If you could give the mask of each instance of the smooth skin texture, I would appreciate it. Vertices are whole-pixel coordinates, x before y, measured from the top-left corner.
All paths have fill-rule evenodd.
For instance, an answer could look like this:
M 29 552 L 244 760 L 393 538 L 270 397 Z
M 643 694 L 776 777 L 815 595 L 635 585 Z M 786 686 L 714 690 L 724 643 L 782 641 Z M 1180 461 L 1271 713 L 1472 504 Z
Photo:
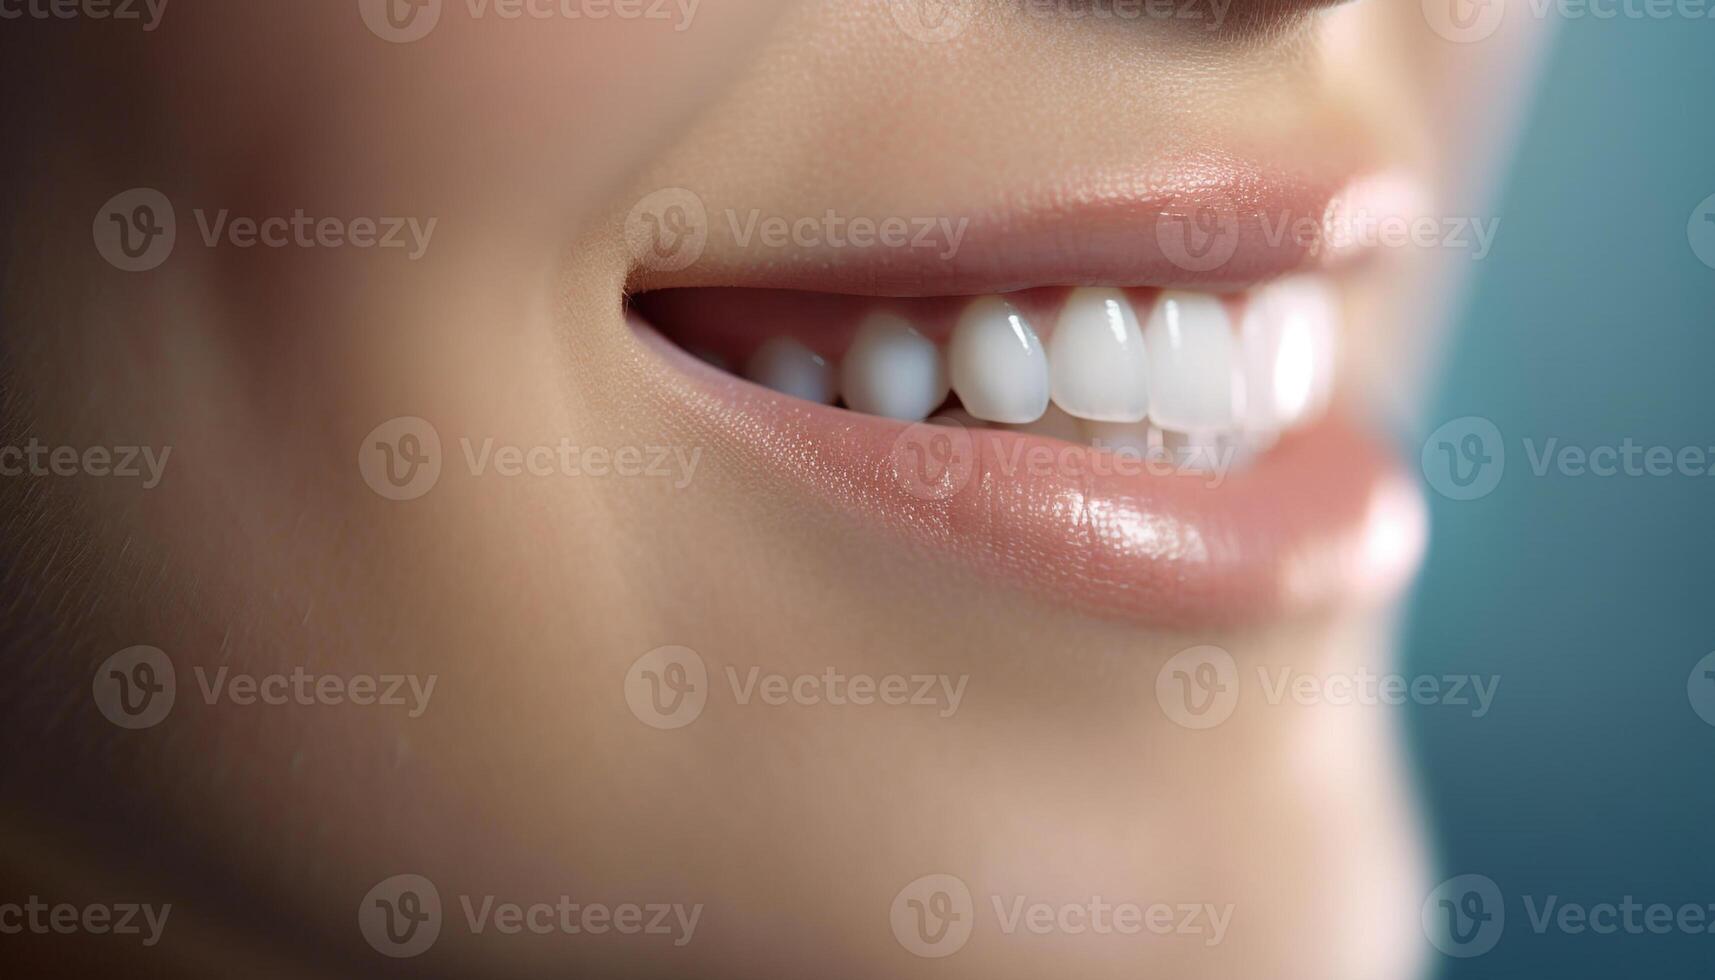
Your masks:
M 1164 718 L 1152 694 L 1160 665 L 1188 645 L 1220 644 L 1243 664 L 1330 674 L 1386 664 L 1386 614 L 1367 601 L 1312 620 L 1184 635 L 1130 626 L 1034 602 L 908 550 L 741 466 L 742 453 L 668 397 L 674 370 L 637 344 L 620 312 L 625 290 L 712 281 L 755 259 L 718 237 L 690 272 L 651 276 L 624 247 L 624 215 L 651 190 L 695 186 L 713 213 L 940 215 L 987 207 L 1066 171 L 1123 171 L 1140 153 L 1252 146 L 1281 159 L 1330 147 L 1460 188 L 1489 133 L 1451 86 L 1517 58 L 1514 40 L 1455 46 L 1428 30 L 1416 3 L 1321 10 L 1235 0 L 1229 26 L 1027 16 L 1016 3 L 982 2 L 957 42 L 915 41 L 881 0 L 703 4 L 688 31 L 646 20 L 471 20 L 457 4 L 429 40 L 391 46 L 344 8 L 232 1 L 174 7 L 149 35 L 96 23 L 11 23 L 1 64 L 12 128 L 1 357 L 6 442 L 174 447 L 160 488 L 98 478 L 7 479 L 0 486 L 6 587 L 0 878 L 59 900 L 175 902 L 167 937 L 145 957 L 115 937 L 17 945 L 48 975 L 122 962 L 135 972 L 311 976 L 353 973 L 724 976 L 1407 976 L 1418 962 L 1422 851 L 1389 718 L 1377 709 L 1267 707 L 1198 733 Z M 471 935 L 457 896 L 503 901 L 702 902 L 702 925 L 685 949 L 655 938 Z M 439 218 L 427 253 L 202 245 L 192 209 L 247 215 L 410 215 Z M 194 671 L 436 675 L 428 710 L 205 704 Z M 1000 933 L 993 897 L 1233 906 L 1225 937 Z M 920 707 L 736 706 L 724 674 L 764 672 L 968 677 L 956 715 Z M 701 453 L 691 479 L 472 475 L 464 443 L 496 446 L 667 447 Z M 177 205 L 181 240 L 170 263 L 147 275 L 116 272 L 89 246 L 89 217 L 119 189 L 154 185 Z M 383 961 L 359 935 L 353 913 L 372 884 L 406 871 L 436 882 L 447 914 L 434 950 L 416 961 Z M 108 725 L 87 697 L 97 663 L 134 643 L 166 649 L 179 669 L 178 704 L 162 726 L 132 733 Z M 955 958 L 916 959 L 894 941 L 888 907 L 905 883 L 927 873 L 959 874 L 977 898 L 978 932 Z M 689 728 L 660 732 L 637 721 L 621 693 L 628 669 L 646 650 L 690 646 L 709 664 L 712 706 Z M 431 419 L 442 439 L 445 470 L 431 494 L 403 504 L 370 491 L 354 460 L 369 430 L 398 415 Z M 1360 388 L 1389 387 L 1423 265 L 1403 263 L 1358 296 Z

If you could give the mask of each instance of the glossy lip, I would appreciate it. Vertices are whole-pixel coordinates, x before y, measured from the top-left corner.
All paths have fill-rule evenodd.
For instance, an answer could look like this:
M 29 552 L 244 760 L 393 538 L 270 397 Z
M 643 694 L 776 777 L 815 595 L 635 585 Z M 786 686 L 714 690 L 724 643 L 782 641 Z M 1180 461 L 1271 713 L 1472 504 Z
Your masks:
M 634 319 L 635 332 L 667 362 L 661 387 L 689 413 L 740 450 L 743 464 L 826 502 L 836 511 L 885 530 L 913 550 L 949 560 L 1056 605 L 1163 629 L 1266 622 L 1395 594 L 1418 564 L 1427 534 L 1422 496 L 1378 443 L 1341 419 L 1338 408 L 1217 483 L 1203 475 L 1121 471 L 1112 452 L 1011 431 L 912 425 L 788 398 L 710 367 Z M 675 273 L 635 270 L 630 291 L 703 286 L 765 288 L 905 297 L 962 295 L 1074 284 L 1237 291 L 1294 272 L 1350 265 L 1362 254 L 1326 245 L 1330 222 L 1360 209 L 1389 214 L 1422 204 L 1416 187 L 1402 179 L 1319 161 L 1311 177 L 1210 152 L 1168 161 L 1130 174 L 1069 176 L 971 217 L 963 247 L 951 257 L 918 250 L 810 247 L 773 255 L 719 249 Z M 1187 251 L 1171 235 L 1187 216 L 1219 231 L 1218 262 Z M 1310 240 L 1274 233 L 1293 224 L 1314 231 Z
M 1364 258 L 1364 251 L 1332 247 L 1329 225 L 1350 212 L 1408 213 L 1424 206 L 1420 187 L 1396 172 L 1330 165 L 1313 174 L 1271 168 L 1237 157 L 1209 152 L 1162 160 L 1136 171 L 1062 176 L 1049 183 L 1017 193 L 1003 204 L 962 214 L 897 216 L 906 220 L 951 221 L 963 228 L 957 248 L 949 255 L 932 248 L 843 247 L 824 243 L 774 250 L 746 247 L 712 251 L 682 269 L 663 271 L 643 266 L 634 270 L 628 292 L 691 287 L 745 287 L 899 297 L 922 297 L 1009 292 L 1043 286 L 1097 286 L 1187 288 L 1227 293 L 1293 273 L 1349 267 Z M 710 236 L 733 235 L 718 200 L 705 201 Z
M 634 333 L 661 358 L 662 388 L 703 425 L 724 433 L 744 457 L 738 462 L 821 499 L 857 520 L 884 528 L 903 544 L 946 558 L 1052 603 L 1141 625 L 1169 628 L 1258 623 L 1325 610 L 1342 601 L 1390 598 L 1408 578 L 1423 550 L 1426 527 L 1421 495 L 1377 444 L 1331 414 L 1311 429 L 1291 435 L 1241 473 L 1229 473 L 1217 486 L 1209 476 L 1117 472 L 1112 453 L 1016 432 L 912 425 L 791 399 L 708 366 L 675 346 L 642 321 L 632 319 Z

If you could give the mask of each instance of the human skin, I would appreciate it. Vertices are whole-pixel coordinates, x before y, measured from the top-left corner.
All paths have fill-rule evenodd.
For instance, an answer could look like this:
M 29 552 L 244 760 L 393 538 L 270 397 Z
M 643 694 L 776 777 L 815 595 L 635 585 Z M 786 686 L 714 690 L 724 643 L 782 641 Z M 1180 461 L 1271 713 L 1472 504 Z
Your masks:
M 757 259 L 725 240 L 677 280 L 640 268 L 622 234 L 627 211 L 651 190 L 693 186 L 712 206 L 771 214 L 964 215 L 1067 172 L 1112 173 L 1150 154 L 1217 148 L 1275 157 L 1353 156 L 1447 192 L 1468 184 L 1487 129 L 1454 87 L 1517 57 L 1519 42 L 1453 45 L 1428 30 L 1418 4 L 1310 7 L 1236 0 L 1228 27 L 1025 15 L 1017 3 L 981 3 L 956 42 L 914 40 L 884 2 L 708 3 L 682 33 L 649 21 L 447 21 L 422 43 L 387 45 L 352 15 L 249 1 L 177 7 L 147 36 L 89 24 L 14 24 L 5 71 L 18 177 L 6 192 L 5 442 L 173 447 L 161 486 L 89 478 L 4 481 L 7 616 L 0 865 L 16 893 L 175 903 L 167 938 L 143 952 L 117 938 L 28 937 L 11 946 L 47 975 L 120 961 L 138 973 L 534 975 L 547 970 L 670 976 L 1405 976 L 1418 968 L 1424 851 L 1391 718 L 1374 706 L 1247 706 L 1206 732 L 1175 725 L 1152 696 L 1162 665 L 1187 646 L 1219 645 L 1240 663 L 1326 676 L 1387 668 L 1389 611 L 1420 541 L 1409 528 L 1387 573 L 1301 608 L 1176 620 L 1109 614 L 993 580 L 805 492 L 696 407 L 676 366 L 641 343 L 622 313 L 626 290 L 719 282 Z M 622 693 L 634 661 L 667 644 L 696 649 L 718 687 L 725 670 L 966 677 L 960 710 L 713 704 L 691 726 L 667 732 L 639 723 Z M 1373 415 L 1415 349 L 1427 256 L 1390 255 L 1350 289 L 1350 403 Z M 202 247 L 191 212 L 434 215 L 433 245 L 415 262 L 382 250 Z M 503 901 L 702 904 L 699 930 L 682 949 L 654 937 L 471 934 L 456 895 Z M 204 704 L 193 670 L 435 675 L 433 702 L 418 716 L 375 706 Z M 1205 903 L 1232 909 L 1224 936 L 1000 932 L 991 895 L 1055 902 Z M 518 446 L 672 447 L 698 456 L 689 480 L 473 475 L 458 440 Z M 89 247 L 89 216 L 119 189 L 156 186 L 179 206 L 180 247 L 159 271 L 122 274 Z M 140 732 L 113 728 L 89 700 L 90 677 L 109 654 L 139 643 L 167 650 L 178 670 L 178 703 L 167 722 Z M 365 944 L 353 914 L 375 882 L 405 871 L 432 879 L 448 911 L 438 942 L 419 959 L 389 961 Z M 914 958 L 889 929 L 890 905 L 905 884 L 931 872 L 958 875 L 976 897 L 977 932 L 954 957 Z M 448 461 L 432 493 L 401 503 L 372 492 L 355 460 L 372 428 L 400 415 L 432 421 Z

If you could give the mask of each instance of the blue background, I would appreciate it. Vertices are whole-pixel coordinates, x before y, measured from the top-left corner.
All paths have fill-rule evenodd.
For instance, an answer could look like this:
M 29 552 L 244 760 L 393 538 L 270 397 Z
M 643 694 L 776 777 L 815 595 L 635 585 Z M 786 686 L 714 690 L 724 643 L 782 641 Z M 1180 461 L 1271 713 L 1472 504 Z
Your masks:
M 1715 20 L 1582 20 L 1563 22 L 1500 198 L 1501 232 L 1463 302 L 1448 371 L 1426 417 L 1425 432 L 1458 416 L 1485 416 L 1501 430 L 1508 458 L 1495 492 L 1465 503 L 1429 492 L 1435 529 L 1430 558 L 1407 624 L 1406 673 L 1500 674 L 1493 712 L 1479 720 L 1449 706 L 1409 708 L 1406 716 L 1434 826 L 1441 877 L 1474 872 L 1492 877 L 1506 898 L 1506 923 L 1499 943 L 1485 955 L 1461 960 L 1431 953 L 1440 977 L 1715 978 L 1715 935 L 1576 935 L 1532 930 L 1522 898 L 1579 902 L 1715 903 L 1715 729 L 1692 710 L 1686 684 L 1693 665 L 1715 649 L 1715 478 L 1534 475 L 1523 440 L 1592 446 L 1621 444 L 1715 447 L 1715 271 L 1701 263 L 1687 241 L 1692 211 L 1715 191 Z

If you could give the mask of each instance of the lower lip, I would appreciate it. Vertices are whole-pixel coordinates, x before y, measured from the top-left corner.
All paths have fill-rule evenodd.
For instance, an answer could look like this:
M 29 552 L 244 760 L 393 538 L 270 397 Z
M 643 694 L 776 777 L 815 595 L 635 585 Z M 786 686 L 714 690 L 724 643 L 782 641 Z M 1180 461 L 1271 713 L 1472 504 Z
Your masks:
M 1422 554 L 1427 528 L 1421 496 L 1379 444 L 1333 414 L 1284 440 L 1240 472 L 1168 474 L 1135 458 L 1016 432 L 905 423 L 791 399 L 709 367 L 643 324 L 634 322 L 635 333 L 665 360 L 661 389 L 740 452 L 742 465 L 772 474 L 782 485 L 820 498 L 863 526 L 880 526 L 911 550 L 967 565 L 999 584 L 1084 613 L 1160 628 L 1257 624 L 1390 598 L 1408 580 Z

